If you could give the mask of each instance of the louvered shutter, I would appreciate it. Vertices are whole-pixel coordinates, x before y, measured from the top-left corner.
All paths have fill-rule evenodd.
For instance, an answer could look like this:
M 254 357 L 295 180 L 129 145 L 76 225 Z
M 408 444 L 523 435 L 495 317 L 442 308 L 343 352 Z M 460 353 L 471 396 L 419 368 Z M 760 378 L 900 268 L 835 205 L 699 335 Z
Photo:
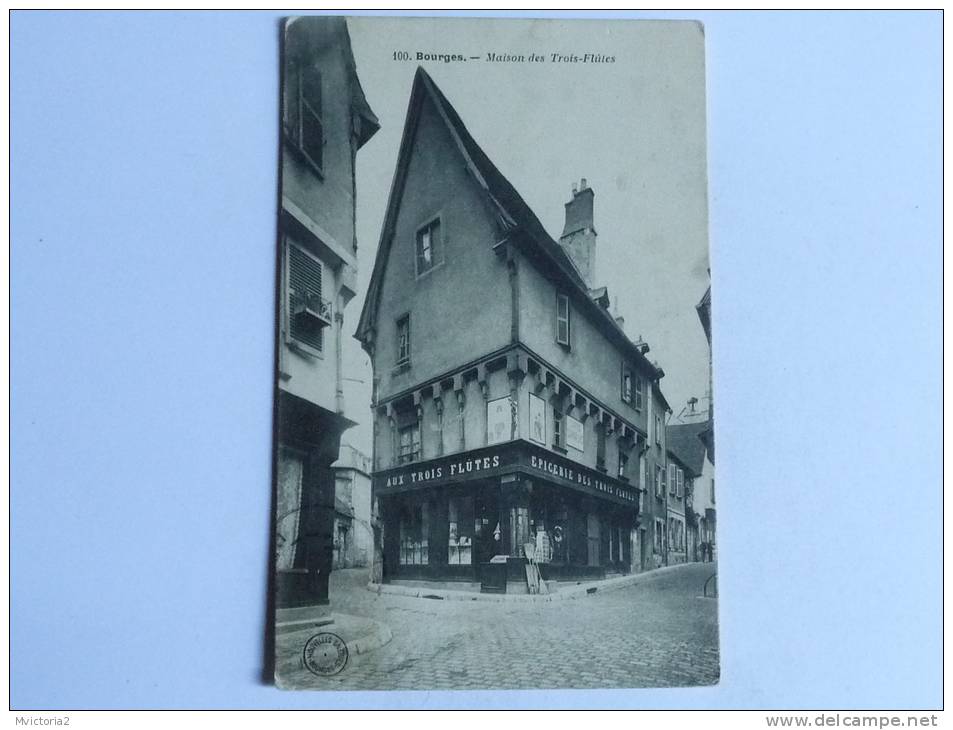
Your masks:
M 323 330 L 319 327 L 299 324 L 293 313 L 295 304 L 310 297 L 322 298 L 322 267 L 321 263 L 294 245 L 289 245 L 289 292 L 290 334 L 292 338 L 319 350 L 323 349 Z

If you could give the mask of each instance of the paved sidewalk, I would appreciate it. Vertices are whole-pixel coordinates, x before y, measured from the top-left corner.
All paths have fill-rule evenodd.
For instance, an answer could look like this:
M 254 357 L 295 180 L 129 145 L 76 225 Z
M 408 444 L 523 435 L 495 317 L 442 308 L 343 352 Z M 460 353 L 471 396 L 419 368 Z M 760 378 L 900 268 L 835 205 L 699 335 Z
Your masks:
M 639 579 L 606 591 L 579 595 L 572 600 L 487 602 L 479 601 L 437 600 L 367 591 L 367 571 L 342 571 L 331 574 L 331 608 L 337 613 L 366 617 L 389 627 L 393 640 L 364 655 L 353 652 L 344 671 L 332 677 L 316 677 L 299 665 L 298 654 L 310 633 L 292 632 L 279 635 L 279 671 L 286 685 L 317 689 L 401 689 L 594 688 L 684 686 L 716 683 L 719 676 L 717 600 L 701 597 L 705 580 L 716 570 L 716 563 L 692 563 L 638 575 Z

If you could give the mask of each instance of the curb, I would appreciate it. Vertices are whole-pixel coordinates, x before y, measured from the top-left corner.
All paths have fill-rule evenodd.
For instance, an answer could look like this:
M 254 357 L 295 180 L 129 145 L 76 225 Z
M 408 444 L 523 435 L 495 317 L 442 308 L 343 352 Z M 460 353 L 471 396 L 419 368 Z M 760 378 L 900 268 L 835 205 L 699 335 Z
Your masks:
M 369 582 L 366 589 L 378 594 L 397 595 L 416 598 L 473 602 L 522 602 L 537 603 L 576 599 L 620 589 L 650 580 L 657 576 L 680 569 L 696 563 L 682 563 L 677 565 L 662 567 L 635 574 L 563 587 L 557 593 L 543 594 L 495 594 L 424 587 L 413 587 Z
M 389 627 L 379 622 L 372 620 L 375 628 L 372 632 L 353 641 L 347 643 L 348 650 L 358 655 L 367 653 L 381 647 L 390 642 L 393 637 L 392 633 Z
M 369 633 L 346 642 L 349 652 L 358 655 L 367 653 L 383 646 L 392 640 L 393 636 L 391 629 L 386 625 L 378 621 L 364 617 L 359 617 L 364 621 L 370 622 L 373 628 Z M 309 623 L 314 630 L 326 626 L 329 631 L 334 631 L 334 621 L 320 621 L 300 620 L 276 625 L 277 633 L 281 633 L 304 630 Z M 344 614 L 331 614 L 340 616 Z

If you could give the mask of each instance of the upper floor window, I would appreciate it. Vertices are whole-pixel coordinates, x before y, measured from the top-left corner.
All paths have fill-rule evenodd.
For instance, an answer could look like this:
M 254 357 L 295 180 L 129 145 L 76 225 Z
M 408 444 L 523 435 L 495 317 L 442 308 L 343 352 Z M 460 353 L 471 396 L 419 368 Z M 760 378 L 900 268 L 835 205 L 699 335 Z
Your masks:
M 621 397 L 624 402 L 631 403 L 633 390 L 632 385 L 633 375 L 629 367 L 623 362 L 622 369 Z
M 662 420 L 660 415 L 656 415 L 655 420 L 655 441 L 657 446 L 661 447 L 662 443 Z
M 676 497 L 682 497 L 684 492 L 684 472 L 682 468 L 678 468 L 676 474 L 677 478 L 676 485 Z
M 710 500 L 714 505 L 715 501 L 715 482 L 713 477 L 710 482 Z
M 331 324 L 331 303 L 322 297 L 323 270 L 321 261 L 291 242 L 287 242 L 287 299 L 289 334 L 291 338 L 320 352 L 323 348 L 323 328 Z
M 626 471 L 628 460 L 628 455 L 624 451 L 620 449 L 619 453 L 618 464 L 618 473 L 617 475 L 619 479 L 626 479 Z
M 675 464 L 669 464 L 669 493 L 672 495 L 676 495 L 677 483 L 677 468 Z
M 635 379 L 635 394 L 634 405 L 637 410 L 642 410 L 644 402 L 644 381 L 641 375 L 636 374 L 634 377 Z
M 418 277 L 443 261 L 443 250 L 441 236 L 441 220 L 437 218 L 427 224 L 417 231 L 416 238 L 416 273 Z
M 419 420 L 403 427 L 398 430 L 398 464 L 410 463 L 419 460 L 421 447 L 420 436 L 420 429 Z
M 563 416 L 558 409 L 553 409 L 553 447 L 559 449 L 564 449 L 565 447 L 564 443 L 565 439 L 563 431 L 564 431 Z
M 399 366 L 405 366 L 410 364 L 411 347 L 410 334 L 410 316 L 407 314 L 397 320 L 396 330 L 397 338 L 397 360 L 396 364 Z
M 567 347 L 570 347 L 570 315 L 569 296 L 557 293 L 556 298 L 556 342 Z
M 324 143 L 322 81 L 321 73 L 311 65 L 304 65 L 296 68 L 288 75 L 288 87 L 285 94 L 285 129 L 289 138 L 319 172 L 323 171 L 323 151 Z
M 664 493 L 664 488 L 663 477 L 664 471 L 661 465 L 655 465 L 655 493 L 656 497 L 661 497 Z
M 596 429 L 596 439 L 597 445 L 596 464 L 598 470 L 605 471 L 606 469 L 606 457 L 605 452 L 606 440 L 605 429 L 601 424 L 597 424 Z

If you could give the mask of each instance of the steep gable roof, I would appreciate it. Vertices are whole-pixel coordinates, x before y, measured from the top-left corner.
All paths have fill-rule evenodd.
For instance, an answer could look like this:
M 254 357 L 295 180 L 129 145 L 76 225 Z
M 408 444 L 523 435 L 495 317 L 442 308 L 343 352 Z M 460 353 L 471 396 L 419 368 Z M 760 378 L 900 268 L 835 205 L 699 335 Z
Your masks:
M 355 336 L 364 343 L 368 341 L 376 316 L 382 276 L 389 250 L 420 110 L 425 97 L 431 99 L 466 161 L 468 170 L 487 195 L 498 215 L 500 225 L 515 242 L 524 243 L 547 264 L 547 272 L 556 272 L 577 295 L 577 299 L 599 326 L 622 347 L 628 350 L 630 356 L 644 369 L 661 378 L 662 371 L 654 366 L 628 338 L 610 313 L 591 297 L 589 290 L 567 252 L 547 232 L 533 211 L 475 141 L 454 108 L 422 67 L 418 67 L 415 76 L 393 182 L 371 281 Z
M 709 428 L 707 420 L 695 423 L 679 424 L 674 424 L 666 426 L 666 433 L 667 447 L 680 461 L 697 475 L 701 475 L 705 460 L 706 448 L 700 437 Z

